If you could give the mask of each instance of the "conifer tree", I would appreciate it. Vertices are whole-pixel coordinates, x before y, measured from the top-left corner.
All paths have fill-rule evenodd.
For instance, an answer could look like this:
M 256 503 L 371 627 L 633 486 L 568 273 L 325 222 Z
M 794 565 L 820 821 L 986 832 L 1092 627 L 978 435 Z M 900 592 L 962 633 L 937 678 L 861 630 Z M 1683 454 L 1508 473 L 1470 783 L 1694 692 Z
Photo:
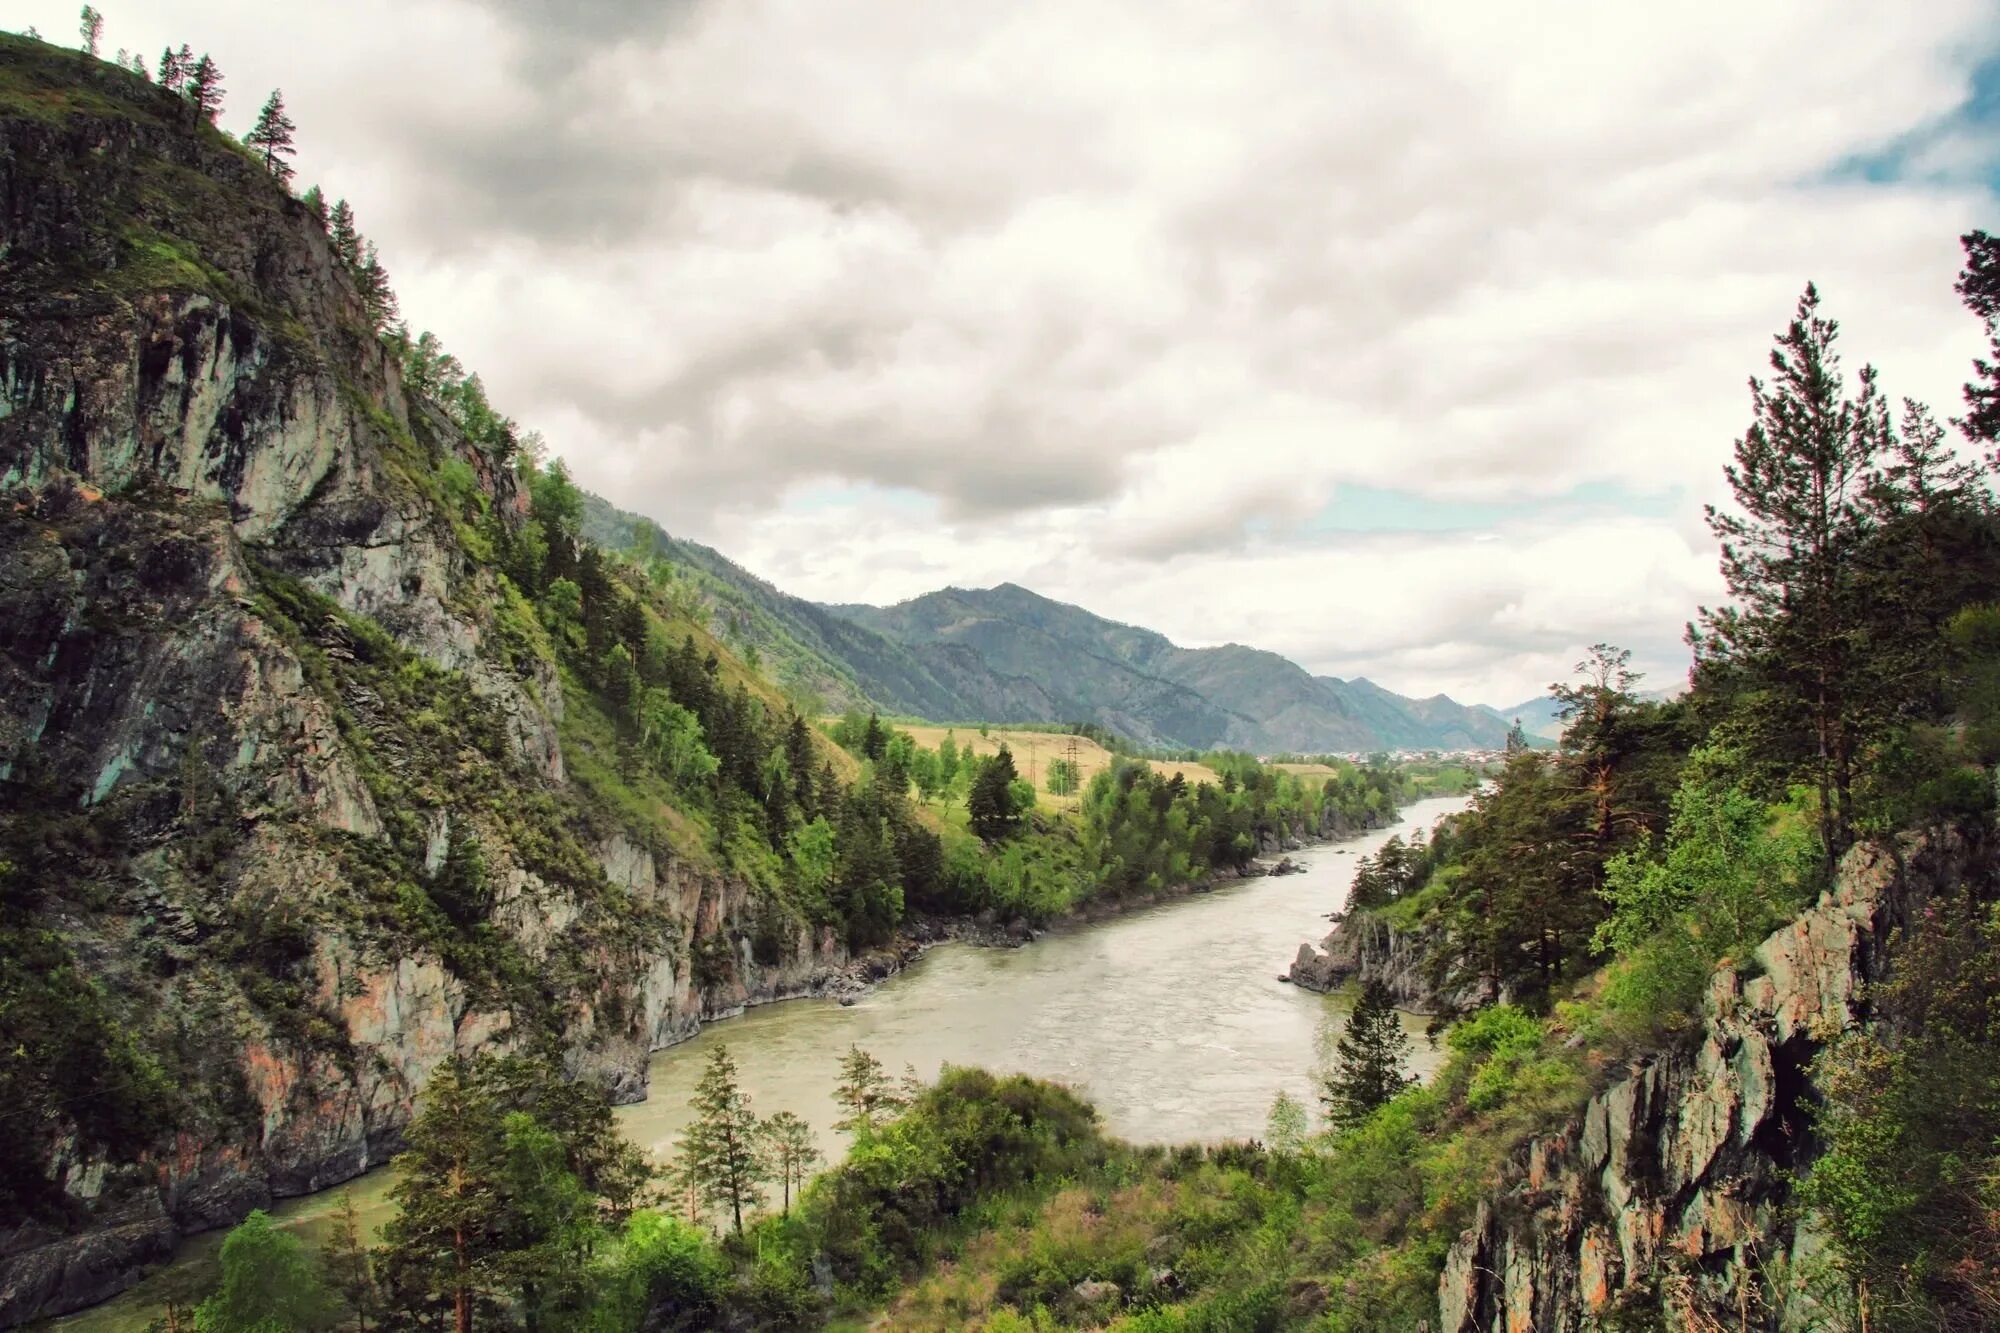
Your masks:
M 213 124 L 223 104 L 223 78 L 218 66 L 205 52 L 190 69 L 185 86 L 185 93 L 190 103 L 196 125 L 205 122 Z
M 835 1100 L 847 1112 L 844 1117 L 835 1127 L 862 1137 L 872 1133 L 879 1122 L 902 1110 L 905 1103 L 892 1086 L 880 1061 L 857 1045 L 851 1045 L 841 1063 L 841 1081 L 834 1092 Z
M 717 1046 L 697 1086 L 692 1103 L 696 1118 L 682 1136 L 681 1154 L 706 1203 L 729 1209 L 736 1232 L 741 1233 L 745 1207 L 754 1207 L 762 1198 L 762 1183 L 770 1176 L 762 1136 L 748 1097 L 739 1084 L 737 1067 L 726 1046 Z
M 333 250 L 337 258 L 351 270 L 359 270 L 362 258 L 361 245 L 353 210 L 345 198 L 337 200 L 331 212 L 329 234 Z
M 82 42 L 82 49 L 93 57 L 99 55 L 99 47 L 104 21 L 100 12 L 90 5 L 86 4 L 81 8 L 79 29 Z
M 317 185 L 312 185 L 303 196 L 301 201 L 323 230 L 327 227 L 329 220 L 327 207 L 321 188 Z
M 420 1286 L 449 1296 L 456 1333 L 470 1333 L 475 1302 L 481 1290 L 496 1281 L 488 1235 L 500 1202 L 499 1151 L 502 1140 L 497 1106 L 476 1085 L 465 1063 L 454 1057 L 438 1067 L 425 1087 L 419 1112 L 406 1133 L 407 1149 L 396 1158 L 397 1182 L 392 1191 L 400 1211 L 384 1230 L 384 1239 L 399 1263 L 421 1274 Z
M 1009 748 L 1003 743 L 994 756 L 981 765 L 968 795 L 968 809 L 972 831 L 988 843 L 1004 839 L 1019 830 L 1021 814 L 1015 803 L 1012 787 L 1018 776 Z
M 1966 258 L 1955 289 L 1967 307 L 1980 319 L 1989 343 L 1990 360 L 1982 358 L 1974 361 L 1976 380 L 1963 386 L 1968 415 L 1956 423 L 1969 440 L 1991 446 L 2000 442 L 2000 238 L 1975 229 L 1960 237 Z M 2000 461 L 2000 455 L 1989 455 L 1989 459 Z
M 356 1333 L 368 1333 L 371 1318 L 376 1317 L 379 1307 L 379 1295 L 374 1276 L 372 1259 L 362 1240 L 357 1212 L 351 1194 L 343 1193 L 339 1207 L 334 1216 L 333 1227 L 322 1248 L 321 1263 L 330 1284 L 354 1316 Z
M 1341 1128 L 1357 1125 L 1414 1081 L 1403 1072 L 1411 1047 L 1385 983 L 1373 978 L 1363 986 L 1361 996 L 1337 1045 L 1333 1066 L 1326 1078 L 1321 1098 L 1330 1122 Z
M 376 247 L 372 241 L 364 244 L 359 275 L 359 284 L 364 304 L 373 327 L 379 333 L 386 333 L 396 324 L 398 316 L 398 305 L 386 271 L 380 262 Z
M 157 80 L 160 86 L 173 93 L 183 94 L 189 70 L 184 57 L 187 49 L 184 45 L 179 53 L 169 46 L 163 49 L 159 62 Z
M 764 1122 L 762 1129 L 771 1170 L 782 1187 L 782 1215 L 788 1215 L 790 1200 L 796 1188 L 802 1188 L 807 1175 L 821 1159 L 810 1127 L 802 1118 L 788 1111 L 781 1111 Z
M 1739 513 L 1706 508 L 1709 527 L 1722 544 L 1722 573 L 1736 605 L 1720 612 L 1702 611 L 1703 629 L 1691 636 L 1699 660 L 1740 671 L 1754 685 L 1759 707 L 1745 718 L 1762 753 L 1778 756 L 1782 766 L 1811 783 L 1818 791 L 1820 831 L 1829 868 L 1852 841 L 1855 768 L 1881 702 L 1868 679 L 1870 665 L 1858 639 L 1866 611 L 1860 602 L 1855 555 L 1867 530 L 1867 485 L 1892 433 L 1873 367 L 1863 367 L 1858 396 L 1849 399 L 1835 348 L 1838 325 L 1820 313 L 1818 292 L 1809 285 L 1771 355 L 1773 383 L 1751 379 L 1753 420 L 1725 470 Z
M 257 121 L 244 141 L 252 150 L 259 153 L 265 166 L 282 184 L 289 185 L 295 169 L 287 161 L 295 152 L 293 137 L 296 126 L 286 113 L 281 90 L 274 89 L 260 111 Z

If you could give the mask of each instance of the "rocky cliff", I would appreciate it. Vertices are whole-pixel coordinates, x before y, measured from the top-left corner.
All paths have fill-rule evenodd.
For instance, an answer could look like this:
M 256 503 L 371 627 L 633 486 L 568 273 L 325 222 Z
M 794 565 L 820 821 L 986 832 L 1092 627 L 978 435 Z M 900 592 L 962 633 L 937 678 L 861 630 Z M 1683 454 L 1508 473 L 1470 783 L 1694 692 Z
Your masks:
M 1482 1203 L 1473 1226 L 1451 1248 L 1440 1287 L 1441 1326 L 1449 1333 L 1545 1333 L 1607 1326 L 1800 1330 L 1845 1328 L 1846 1293 L 1816 1257 L 1821 1248 L 1791 1206 L 1791 1181 L 1812 1166 L 1811 1062 L 1828 1037 L 1867 1018 L 1866 986 L 1884 971 L 1886 946 L 1935 893 L 1990 869 L 1961 839 L 1945 836 L 1853 850 L 1832 889 L 1794 923 L 1771 935 L 1747 960 L 1716 973 L 1705 1000 L 1703 1029 L 1684 1047 L 1637 1062 L 1613 1078 L 1567 1131 L 1531 1142 L 1508 1189 Z
M 30 941 L 70 980 L 46 1023 L 89 1030 L 95 1066 L 54 1072 L 9 1148 L 10 1205 L 0 1217 L 0 1327 L 74 1308 L 115 1292 L 186 1230 L 229 1224 L 255 1206 L 352 1177 L 391 1153 L 426 1075 L 449 1055 L 541 1044 L 626 1098 L 644 1090 L 646 1056 L 719 1012 L 808 989 L 847 958 L 833 932 L 760 914 L 760 891 L 659 817 L 596 800 L 572 780 L 566 681 L 543 629 L 490 559 L 526 508 L 505 452 L 469 440 L 439 408 L 407 392 L 321 224 L 223 134 L 189 123 L 186 103 L 102 61 L 0 37 L 0 903 L 10 946 Z

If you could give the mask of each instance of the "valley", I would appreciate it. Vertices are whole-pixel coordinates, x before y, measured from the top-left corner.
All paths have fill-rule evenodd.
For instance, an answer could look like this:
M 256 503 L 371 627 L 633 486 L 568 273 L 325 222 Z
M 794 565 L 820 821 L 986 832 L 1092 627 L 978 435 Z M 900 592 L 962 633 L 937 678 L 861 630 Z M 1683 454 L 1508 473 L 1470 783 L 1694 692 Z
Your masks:
M 296 126 L 276 89 L 239 134 L 210 54 L 105 55 L 102 14 L 83 8 L 79 48 L 0 32 L 0 1325 L 116 1331 L 657 1333 L 818 1328 L 1372 1333 L 1619 1329 L 1973 1333 L 2000 1320 L 2000 261 L 2000 236 L 1965 231 L 1950 299 L 1908 312 L 1985 338 L 1955 419 L 1842 368 L 1842 330 L 1809 282 L 1779 327 L 1702 519 L 1717 596 L 1694 608 L 1664 679 L 1594 628 L 1631 529 L 1541 567 L 1560 597 L 1513 592 L 1481 553 L 1541 517 L 1494 519 L 1438 589 L 1411 589 L 1418 526 L 1346 546 L 1368 560 L 1283 587 L 1309 658 L 1525 689 L 1550 652 L 1567 664 L 1545 696 L 1504 711 L 1315 670 L 1268 650 L 1118 622 L 1005 579 L 876 603 L 803 599 L 577 484 L 574 447 L 515 421 L 412 307 L 477 239 L 446 236 L 402 296 L 352 202 L 296 177 Z M 854 497 L 821 472 L 860 436 L 898 465 L 869 522 L 1000 528 L 927 463 L 985 438 L 936 391 L 893 380 L 940 421 L 905 455 L 819 398 L 755 393 L 660 437 L 643 393 L 620 443 L 728 508 L 754 493 L 846 553 Z M 1128 526 L 1102 549 L 1146 553 L 1193 599 L 1211 560 L 1271 561 L 1326 540 L 1308 467 L 1286 448 L 1209 459 L 1257 494 L 1197 478 L 1186 549 L 1158 550 Z M 1128 523 L 1171 448 L 1032 494 L 1040 521 Z M 773 476 L 718 482 L 757 411 L 813 401 Z M 975 460 L 982 496 L 1024 468 L 1091 461 L 1068 430 Z M 907 564 L 929 586 L 963 574 L 913 540 Z M 639 364 L 607 310 L 600 357 Z M 1369 621 L 1367 655 L 1336 642 Z

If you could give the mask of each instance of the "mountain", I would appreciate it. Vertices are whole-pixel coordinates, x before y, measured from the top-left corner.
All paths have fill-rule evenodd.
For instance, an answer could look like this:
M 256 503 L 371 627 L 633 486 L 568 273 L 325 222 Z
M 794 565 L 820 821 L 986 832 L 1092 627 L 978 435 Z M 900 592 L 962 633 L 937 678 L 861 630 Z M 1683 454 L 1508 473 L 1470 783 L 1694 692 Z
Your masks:
M 1059 717 L 1094 719 L 1136 738 L 1156 736 L 1164 743 L 1202 747 L 1219 744 L 1262 752 L 1485 747 L 1502 745 L 1508 727 L 1488 709 L 1464 706 L 1442 695 L 1412 700 L 1367 681 L 1314 676 L 1281 655 L 1241 645 L 1187 649 L 1152 631 L 1121 624 L 1008 583 L 986 590 L 946 589 L 889 607 L 841 605 L 829 609 L 890 639 L 914 646 L 962 645 L 997 669 L 1036 681 L 1067 708 Z
M 785 593 L 704 545 L 675 538 L 653 521 L 586 494 L 584 533 L 605 549 L 647 551 L 674 566 L 674 578 L 703 603 L 718 633 L 755 653 L 773 677 L 810 707 L 867 706 L 939 721 L 1095 722 L 1144 747 L 1248 750 L 1260 753 L 1499 747 L 1511 722 L 1490 708 L 1467 707 L 1443 695 L 1411 700 L 1364 679 L 1318 678 L 1276 653 L 1235 644 L 1199 649 L 1180 648 L 1158 632 L 1109 620 L 1008 582 L 987 590 L 947 588 L 890 607 L 816 604 Z
M 1114 622 L 1008 582 L 990 590 L 947 588 L 889 607 L 817 604 L 786 594 L 709 547 L 674 537 L 653 521 L 586 494 L 584 533 L 607 550 L 641 549 L 670 563 L 675 581 L 702 603 L 718 633 L 755 654 L 772 677 L 809 707 L 869 706 L 940 721 L 1095 722 L 1146 748 L 1239 748 L 1260 753 L 1499 747 L 1511 723 L 1490 708 L 1468 707 L 1442 695 L 1413 700 L 1365 680 L 1316 677 L 1277 653 L 1234 644 L 1204 649 L 1183 649 L 1155 631 Z
M 0 824 L 0 1328 L 102 1299 L 171 1251 L 177 1237 L 357 1175 L 397 1150 L 418 1090 L 443 1060 L 488 1051 L 547 1051 L 571 1074 L 632 1098 L 644 1089 L 650 1052 L 691 1033 L 706 1016 L 805 989 L 849 961 L 849 933 L 786 896 L 764 835 L 729 813 L 741 772 L 769 763 L 785 701 L 699 625 L 566 533 L 531 526 L 507 437 L 412 390 L 399 349 L 318 215 L 180 96 L 87 54 L 0 33 Z M 633 695 L 674 671 L 723 768 L 713 782 L 687 781 L 628 742 Z M 799 731 L 816 793 L 856 770 L 843 753 Z M 846 621 L 825 617 L 826 645 L 893 679 L 895 648 L 877 664 Z

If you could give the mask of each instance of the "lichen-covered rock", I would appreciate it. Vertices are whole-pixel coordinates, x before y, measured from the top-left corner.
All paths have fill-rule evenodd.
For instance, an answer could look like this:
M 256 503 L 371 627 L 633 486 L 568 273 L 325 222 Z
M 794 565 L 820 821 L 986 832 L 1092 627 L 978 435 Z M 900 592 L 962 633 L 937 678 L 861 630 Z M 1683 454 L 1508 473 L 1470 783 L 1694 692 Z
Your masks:
M 1660 1327 L 1802 1330 L 1826 1327 L 1822 1298 L 1799 1283 L 1820 1240 L 1801 1228 L 1790 1205 L 1792 1173 L 1811 1168 L 1808 1066 L 1822 1041 L 1863 1018 L 1861 986 L 1878 971 L 1887 936 L 1942 887 L 1962 879 L 1967 852 L 1960 840 L 1945 835 L 1850 851 L 1830 892 L 1755 950 L 1748 980 L 1726 967 L 1711 982 L 1698 1039 L 1622 1073 L 1590 1100 L 1573 1130 L 1530 1143 L 1508 1189 L 1485 1201 L 1447 1256 L 1438 1291 L 1444 1333 L 1555 1332 L 1603 1327 L 1612 1315 Z

